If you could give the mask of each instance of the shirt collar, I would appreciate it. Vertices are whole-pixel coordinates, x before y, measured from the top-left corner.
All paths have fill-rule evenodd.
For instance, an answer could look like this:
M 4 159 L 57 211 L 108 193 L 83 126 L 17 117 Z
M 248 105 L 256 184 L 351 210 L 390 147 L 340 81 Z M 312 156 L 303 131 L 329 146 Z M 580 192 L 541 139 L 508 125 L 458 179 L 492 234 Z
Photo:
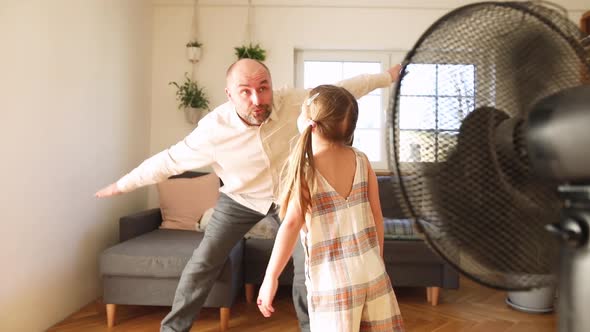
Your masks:
M 273 94 L 273 102 L 272 111 L 270 116 L 270 120 L 275 121 L 279 121 L 279 115 L 277 111 L 280 107 L 282 103 L 282 95 L 276 91 L 274 91 Z
M 273 102 L 273 105 L 272 110 L 268 120 L 274 121 L 278 121 L 279 119 L 279 115 L 277 113 L 277 106 L 276 108 Z

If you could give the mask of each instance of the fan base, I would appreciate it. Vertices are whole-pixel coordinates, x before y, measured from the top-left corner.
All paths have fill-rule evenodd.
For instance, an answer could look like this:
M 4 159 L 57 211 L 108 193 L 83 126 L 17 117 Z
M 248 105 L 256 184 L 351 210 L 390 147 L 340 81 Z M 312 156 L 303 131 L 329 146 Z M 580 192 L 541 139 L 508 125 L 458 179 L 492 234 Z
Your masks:
M 536 289 L 529 291 L 508 292 L 508 295 L 505 300 L 507 305 L 516 310 L 528 313 L 548 313 L 554 311 L 555 291 L 555 287 L 545 287 L 543 288 Z

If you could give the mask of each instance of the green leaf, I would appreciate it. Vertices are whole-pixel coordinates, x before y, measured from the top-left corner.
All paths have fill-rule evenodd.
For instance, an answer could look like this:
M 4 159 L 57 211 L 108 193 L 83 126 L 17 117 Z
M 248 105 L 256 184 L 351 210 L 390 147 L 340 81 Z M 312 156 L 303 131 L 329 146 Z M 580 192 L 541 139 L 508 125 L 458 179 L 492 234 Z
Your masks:
M 253 45 L 250 43 L 249 45 L 245 45 L 238 47 L 234 48 L 236 56 L 240 59 L 247 58 L 263 61 L 266 59 L 266 51 L 261 48 L 259 44 Z
M 169 85 L 174 85 L 177 89 L 176 94 L 176 98 L 179 102 L 178 108 L 181 109 L 185 108 L 190 107 L 201 109 L 208 109 L 209 103 L 203 88 L 198 86 L 197 82 L 192 80 L 188 75 L 188 73 L 185 73 L 185 81 L 180 85 L 176 82 L 169 82 Z

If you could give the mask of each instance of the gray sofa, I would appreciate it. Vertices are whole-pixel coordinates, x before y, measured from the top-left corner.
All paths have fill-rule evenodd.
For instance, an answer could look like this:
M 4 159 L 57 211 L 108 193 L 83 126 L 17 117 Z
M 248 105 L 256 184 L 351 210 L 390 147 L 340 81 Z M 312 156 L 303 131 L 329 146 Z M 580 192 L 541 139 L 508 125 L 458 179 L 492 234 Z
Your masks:
M 120 218 L 120 243 L 105 250 L 100 257 L 100 271 L 103 283 L 103 301 L 106 305 L 108 326 L 114 326 L 116 317 L 116 307 L 121 304 L 140 305 L 171 305 L 177 284 L 183 268 L 194 250 L 200 243 L 204 233 L 190 231 L 159 229 L 162 218 L 160 209 L 153 209 Z M 397 187 L 392 181 L 391 177 L 379 177 L 380 199 L 388 231 L 384 247 L 384 261 L 394 286 L 410 286 L 427 287 L 427 300 L 436 306 L 440 288 L 458 288 L 458 273 L 431 251 L 421 237 L 414 233 L 412 225 L 399 208 L 393 188 Z M 261 284 L 272 248 L 274 239 L 249 238 L 238 243 L 233 249 L 204 306 L 220 309 L 220 326 L 222 331 L 227 330 L 231 306 L 245 284 L 247 300 L 251 302 L 255 295 L 255 285 Z M 292 263 L 289 263 L 280 278 L 281 284 L 291 285 L 293 276 Z M 176 177 L 190 177 L 199 176 L 204 173 L 188 172 Z
M 120 243 L 107 249 L 100 255 L 99 263 L 103 286 L 103 301 L 106 305 L 107 323 L 110 328 L 115 325 L 117 305 L 152 305 L 171 306 L 182 271 L 192 254 L 203 238 L 203 233 L 181 230 L 159 229 L 162 219 L 161 209 L 157 208 L 119 218 Z M 225 331 L 228 326 L 231 307 L 243 286 L 243 259 L 244 241 L 241 241 L 233 248 L 203 307 L 220 308 L 220 330 Z M 176 177 L 193 177 L 203 175 L 204 173 L 188 172 Z

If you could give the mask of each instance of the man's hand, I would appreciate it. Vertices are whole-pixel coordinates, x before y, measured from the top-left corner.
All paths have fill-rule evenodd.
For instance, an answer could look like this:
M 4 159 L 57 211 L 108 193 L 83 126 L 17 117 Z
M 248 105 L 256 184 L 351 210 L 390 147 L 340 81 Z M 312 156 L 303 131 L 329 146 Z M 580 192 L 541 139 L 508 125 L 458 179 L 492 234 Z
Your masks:
M 257 304 L 260 311 L 264 317 L 270 317 L 275 310 L 272 305 L 273 300 L 276 294 L 278 286 L 278 279 L 271 279 L 265 278 L 260 288 L 259 293 L 257 300 Z
M 95 197 L 100 198 L 112 196 L 120 194 L 123 192 L 119 190 L 116 184 L 117 183 L 113 183 L 108 186 L 102 189 L 95 193 Z
M 391 76 L 392 80 L 392 82 L 397 82 L 397 81 L 399 78 L 401 70 L 401 64 L 396 64 L 396 65 L 392 67 L 387 70 Z

